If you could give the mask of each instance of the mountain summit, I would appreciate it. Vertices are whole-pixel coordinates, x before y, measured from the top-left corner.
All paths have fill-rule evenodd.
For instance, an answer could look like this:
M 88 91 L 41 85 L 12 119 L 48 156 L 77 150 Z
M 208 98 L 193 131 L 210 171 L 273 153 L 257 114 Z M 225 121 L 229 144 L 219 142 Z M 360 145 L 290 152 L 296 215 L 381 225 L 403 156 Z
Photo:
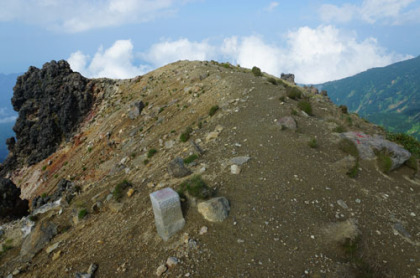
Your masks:
M 258 68 L 248 69 L 226 63 L 180 61 L 129 80 L 87 79 L 71 71 L 65 61 L 53 62 L 40 69 L 32 68 L 18 79 L 12 103 L 19 113 L 16 129 L 17 141 L 8 143 L 13 151 L 3 166 L 4 183 L 10 192 L 21 192 L 20 198 L 30 200 L 30 215 L 4 224 L 0 227 L 0 275 L 18 277 L 328 277 L 411 277 L 418 275 L 420 238 L 419 205 L 420 180 L 417 173 L 420 150 L 418 142 L 388 141 L 384 130 L 333 104 L 325 93 L 299 87 L 291 82 L 262 73 Z M 181 229 L 162 238 L 158 234 L 150 194 L 165 188 L 173 188 L 181 202 L 182 215 L 177 211 Z M 155 206 L 159 194 L 152 194 Z M 15 204 L 4 202 L 8 209 Z

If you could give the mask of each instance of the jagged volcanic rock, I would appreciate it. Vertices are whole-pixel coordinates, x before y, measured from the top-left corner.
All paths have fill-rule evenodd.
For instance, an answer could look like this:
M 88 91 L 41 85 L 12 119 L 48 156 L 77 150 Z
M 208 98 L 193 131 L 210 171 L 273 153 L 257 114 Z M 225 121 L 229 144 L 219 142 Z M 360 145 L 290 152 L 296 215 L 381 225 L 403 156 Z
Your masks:
M 64 138 L 68 139 L 90 109 L 93 103 L 92 88 L 92 83 L 77 72 L 73 72 L 66 60 L 48 62 L 40 69 L 31 66 L 28 71 L 17 79 L 12 100 L 13 109 L 19 112 L 19 116 L 14 127 L 17 139 L 15 144 L 9 144 L 11 154 L 5 162 L 0 173 L 2 175 L 20 164 L 34 164 L 44 159 L 54 152 L 59 144 Z

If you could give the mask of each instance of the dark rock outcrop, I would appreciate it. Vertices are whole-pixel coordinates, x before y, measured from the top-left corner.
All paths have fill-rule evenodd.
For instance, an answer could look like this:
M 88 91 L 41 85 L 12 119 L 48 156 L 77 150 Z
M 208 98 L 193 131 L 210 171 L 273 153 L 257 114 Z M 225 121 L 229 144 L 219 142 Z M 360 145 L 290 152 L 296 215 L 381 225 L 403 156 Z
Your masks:
M 33 199 L 31 205 L 31 210 L 33 211 L 38 208 L 49 202 L 54 202 L 58 200 L 63 197 L 64 197 L 65 201 L 69 203 L 77 193 L 77 189 L 74 185 L 74 183 L 65 179 L 61 179 L 58 183 L 56 187 L 57 188 L 55 192 L 51 195 L 49 196 L 38 196 Z
M 40 69 L 32 67 L 23 75 L 18 77 L 12 100 L 13 109 L 20 113 L 13 129 L 16 134 L 16 142 L 9 140 L 8 145 L 11 153 L 3 164 L 0 174 L 3 176 L 19 164 L 34 164 L 46 158 L 54 152 L 63 139 L 69 139 L 79 124 L 90 110 L 93 103 L 92 82 L 72 70 L 66 60 L 48 62 Z
M 20 198 L 21 191 L 11 180 L 0 177 L 0 219 L 4 219 L 7 220 L 24 216 L 28 215 L 28 201 Z
M 295 77 L 294 74 L 288 73 L 290 74 L 286 74 L 282 73 L 281 75 L 281 79 L 289 82 L 293 84 L 295 84 L 295 79 L 294 81 Z

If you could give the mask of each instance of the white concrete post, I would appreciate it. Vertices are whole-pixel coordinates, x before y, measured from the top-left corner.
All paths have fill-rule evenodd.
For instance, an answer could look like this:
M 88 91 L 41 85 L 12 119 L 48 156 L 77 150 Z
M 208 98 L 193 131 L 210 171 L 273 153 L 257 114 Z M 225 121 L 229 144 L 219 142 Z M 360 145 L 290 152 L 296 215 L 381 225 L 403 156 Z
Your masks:
M 164 189 L 154 192 L 150 194 L 150 198 L 152 203 L 157 231 L 163 240 L 166 241 L 173 235 L 184 227 L 185 223 L 182 213 L 179 195 L 173 189 L 169 188 L 164 188 Z

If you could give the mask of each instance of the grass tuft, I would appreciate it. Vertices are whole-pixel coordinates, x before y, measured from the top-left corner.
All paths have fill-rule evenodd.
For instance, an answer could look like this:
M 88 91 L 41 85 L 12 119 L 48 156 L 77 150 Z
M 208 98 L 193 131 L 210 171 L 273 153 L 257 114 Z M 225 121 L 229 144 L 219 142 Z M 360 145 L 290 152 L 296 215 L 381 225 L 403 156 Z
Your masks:
M 210 189 L 199 175 L 196 175 L 180 184 L 179 190 L 177 191 L 181 194 L 185 194 L 183 193 L 187 192 L 192 196 L 201 199 L 205 199 L 209 198 L 212 194 L 211 189 Z
M 219 106 L 217 105 L 213 106 L 212 106 L 209 111 L 209 116 L 211 117 L 219 110 Z
M 347 138 L 344 138 L 340 140 L 338 144 L 339 149 L 348 154 L 356 158 L 359 158 L 359 153 L 356 145 L 352 140 Z
M 87 216 L 88 212 L 86 209 L 81 209 L 80 211 L 79 209 L 78 215 L 78 219 L 81 220 L 85 218 Z
M 309 115 L 313 115 L 312 112 L 312 106 L 310 102 L 306 100 L 300 100 L 297 105 L 299 109 L 300 109 L 305 112 L 305 113 Z
M 189 156 L 183 160 L 185 164 L 187 164 L 191 163 L 195 160 L 198 159 L 198 155 L 194 154 L 193 154 Z
M 189 139 L 193 130 L 192 129 L 191 127 L 187 127 L 184 132 L 180 135 L 180 141 L 183 142 L 187 142 Z

